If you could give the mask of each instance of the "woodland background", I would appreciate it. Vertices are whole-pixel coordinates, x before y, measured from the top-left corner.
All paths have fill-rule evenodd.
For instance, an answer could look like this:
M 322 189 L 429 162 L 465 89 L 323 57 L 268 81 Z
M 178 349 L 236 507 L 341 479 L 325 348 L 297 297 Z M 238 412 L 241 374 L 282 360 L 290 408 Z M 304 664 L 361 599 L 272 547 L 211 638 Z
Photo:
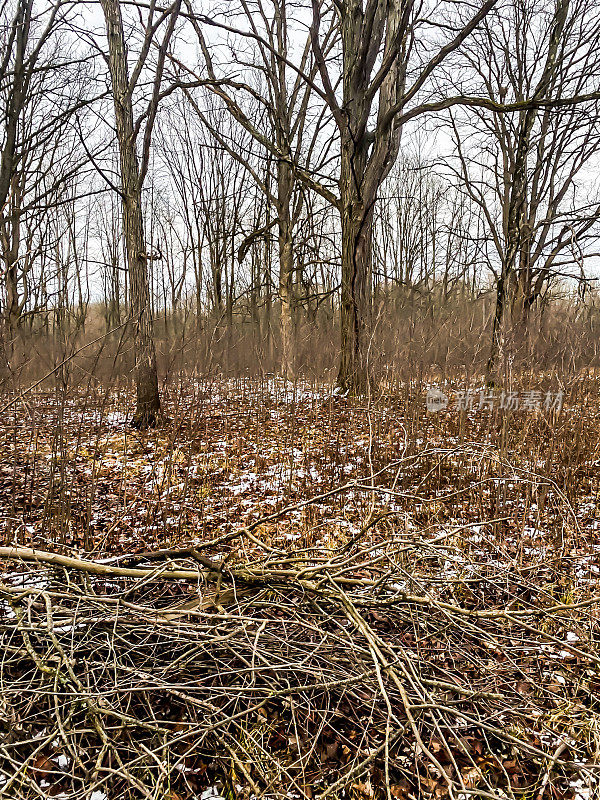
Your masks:
M 599 291 L 600 18 L 595 0 L 488 0 L 482 3 L 403 0 L 104 0 L 3 0 L 0 13 L 0 796 L 12 800 L 251 800 L 364 800 L 594 800 L 600 796 L 600 456 Z M 448 394 L 449 408 L 429 413 L 425 399 L 431 390 Z

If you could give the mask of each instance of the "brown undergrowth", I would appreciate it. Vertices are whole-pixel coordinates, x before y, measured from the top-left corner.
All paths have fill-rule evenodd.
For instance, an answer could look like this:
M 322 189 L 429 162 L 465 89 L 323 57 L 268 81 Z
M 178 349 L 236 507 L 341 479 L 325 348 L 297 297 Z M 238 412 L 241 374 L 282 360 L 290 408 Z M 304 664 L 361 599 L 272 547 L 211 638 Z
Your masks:
M 258 797 L 558 797 L 589 800 L 597 795 L 596 770 L 600 742 L 598 628 L 600 549 L 598 542 L 598 377 L 587 375 L 562 388 L 554 375 L 515 380 L 516 392 L 565 390 L 562 409 L 500 410 L 478 405 L 480 385 L 445 384 L 448 395 L 473 388 L 475 400 L 472 410 L 426 413 L 424 381 L 385 387 L 379 396 L 358 401 L 336 396 L 329 387 L 269 380 L 189 380 L 167 388 L 164 425 L 143 435 L 126 424 L 130 397 L 125 390 L 33 393 L 7 410 L 1 433 L 0 501 L 4 520 L 2 593 L 3 687 L 0 793 L 8 797 L 131 798 Z

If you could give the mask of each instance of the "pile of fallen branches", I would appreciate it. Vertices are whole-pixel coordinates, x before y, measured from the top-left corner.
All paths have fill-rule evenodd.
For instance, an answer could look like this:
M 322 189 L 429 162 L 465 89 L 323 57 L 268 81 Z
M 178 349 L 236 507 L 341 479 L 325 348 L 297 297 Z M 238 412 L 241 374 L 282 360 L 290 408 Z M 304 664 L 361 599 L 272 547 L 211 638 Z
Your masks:
M 0 795 L 12 798 L 102 798 L 289 797 L 467 798 L 471 797 L 592 798 L 600 743 L 600 658 L 596 646 L 598 597 L 564 598 L 550 580 L 537 585 L 512 564 L 462 557 L 460 570 L 447 568 L 453 554 L 463 553 L 459 534 L 446 532 L 422 538 L 396 533 L 369 545 L 361 535 L 341 546 L 290 552 L 265 549 L 260 557 L 216 554 L 218 547 L 123 556 L 101 562 L 13 547 L 0 548 L 4 569 L 0 584 L 2 656 L 0 666 Z

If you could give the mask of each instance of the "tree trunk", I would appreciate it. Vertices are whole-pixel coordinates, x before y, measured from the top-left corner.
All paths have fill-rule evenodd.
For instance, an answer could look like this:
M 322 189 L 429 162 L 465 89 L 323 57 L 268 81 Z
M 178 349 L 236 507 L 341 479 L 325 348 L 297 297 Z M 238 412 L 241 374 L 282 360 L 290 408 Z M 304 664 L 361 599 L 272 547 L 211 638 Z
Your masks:
M 19 297 L 18 260 L 18 252 L 14 245 L 18 246 L 19 237 L 18 230 L 18 219 L 16 225 L 10 233 L 3 231 L 3 255 L 5 274 L 5 285 L 6 305 L 4 315 L 4 319 L 10 339 L 14 340 L 21 318 L 21 314 L 24 304 Z M 10 235 L 14 238 L 12 242 L 7 240 Z
M 337 380 L 338 387 L 345 392 L 358 395 L 366 393 L 370 384 L 368 357 L 368 341 L 371 318 L 372 299 L 371 294 L 372 282 L 371 277 L 373 233 L 373 214 L 374 196 L 365 197 L 365 174 L 367 159 L 367 145 L 364 141 L 357 144 L 353 135 L 342 136 L 342 159 L 340 177 L 340 206 L 342 238 L 340 333 L 340 363 Z M 351 91 L 347 89 L 347 94 L 351 96 Z
M 0 206 L 2 217 L 2 245 L 5 275 L 6 306 L 4 319 L 12 345 L 25 301 L 19 301 L 18 272 L 18 259 L 20 239 L 21 195 L 20 191 L 17 153 L 18 145 L 19 119 L 26 104 L 27 87 L 31 76 L 26 73 L 25 62 L 33 9 L 33 0 L 19 0 L 14 22 L 15 28 L 15 60 L 12 69 L 12 79 L 8 86 L 7 99 L 3 122 L 5 135 L 0 162 Z
M 21 322 L 21 315 L 27 300 L 27 288 L 24 280 L 21 298 L 19 290 L 19 253 L 21 245 L 21 214 L 22 196 L 18 175 L 14 175 L 11 184 L 10 194 L 6 203 L 6 210 L 0 222 L 0 238 L 5 277 L 5 289 L 6 305 L 4 313 L 4 320 L 9 338 L 9 347 L 11 351 L 16 338 L 17 330 Z
M 18 290 L 17 265 L 14 263 L 6 268 L 6 301 L 5 318 L 8 331 L 12 340 L 14 338 L 20 319 L 20 306 Z
M 281 160 L 278 166 L 278 200 L 277 204 L 278 224 L 280 322 L 282 358 L 282 373 L 285 378 L 294 380 L 294 323 L 293 319 L 294 309 L 293 284 L 294 268 L 294 256 L 292 236 L 291 201 L 293 178 L 290 165 Z
M 119 0 L 100 0 L 105 17 L 115 114 L 116 130 L 120 156 L 123 225 L 127 257 L 130 288 L 130 299 L 134 328 L 135 373 L 137 397 L 137 406 L 133 421 L 134 427 L 143 428 L 155 425 L 160 406 L 148 273 L 148 261 L 144 239 L 139 166 L 136 152 L 132 100 L 129 84 L 126 49 Z
M 490 349 L 486 370 L 486 383 L 490 388 L 495 385 L 496 370 L 498 361 L 502 359 L 503 353 L 504 329 L 503 331 L 504 313 L 505 292 L 506 274 L 503 266 L 496 288 L 496 301 L 492 329 Z
M 344 201 L 342 211 L 342 263 L 340 324 L 341 328 L 340 361 L 337 383 L 340 389 L 351 394 L 365 394 L 369 387 L 368 342 L 371 316 L 371 269 L 372 247 L 372 210 L 365 210 L 355 197 L 353 201 Z
M 534 106 L 520 112 L 514 162 L 510 176 L 510 190 L 506 212 L 505 235 L 505 250 L 500 274 L 497 286 L 497 300 L 490 351 L 487 367 L 487 385 L 494 385 L 495 372 L 500 359 L 504 340 L 505 316 L 506 312 L 511 310 L 513 297 L 509 294 L 512 287 L 516 288 L 519 267 L 518 256 L 526 253 L 529 246 L 531 233 L 527 221 L 528 157 L 531 147 L 531 138 L 538 111 Z M 544 68 L 532 99 L 540 99 L 546 95 L 556 69 L 558 50 L 567 17 L 569 6 L 569 0 L 557 0 Z

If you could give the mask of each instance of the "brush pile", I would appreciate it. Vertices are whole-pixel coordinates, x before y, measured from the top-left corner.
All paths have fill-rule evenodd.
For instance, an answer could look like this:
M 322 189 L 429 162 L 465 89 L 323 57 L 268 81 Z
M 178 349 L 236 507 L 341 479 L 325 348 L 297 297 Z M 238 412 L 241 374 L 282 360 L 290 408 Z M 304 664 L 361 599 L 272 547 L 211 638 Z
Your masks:
M 103 800 L 224 798 L 453 798 L 488 797 L 591 800 L 596 795 L 600 744 L 600 667 L 597 597 L 566 597 L 556 572 L 530 574 L 491 556 L 469 556 L 458 531 L 436 531 L 428 537 L 396 532 L 371 543 L 367 530 L 337 548 L 322 547 L 293 552 L 266 548 L 256 557 L 242 530 L 235 550 L 231 542 L 197 549 L 122 556 L 100 562 L 18 548 L 0 548 L 3 566 L 0 588 L 0 796 L 17 799 L 51 797 Z

